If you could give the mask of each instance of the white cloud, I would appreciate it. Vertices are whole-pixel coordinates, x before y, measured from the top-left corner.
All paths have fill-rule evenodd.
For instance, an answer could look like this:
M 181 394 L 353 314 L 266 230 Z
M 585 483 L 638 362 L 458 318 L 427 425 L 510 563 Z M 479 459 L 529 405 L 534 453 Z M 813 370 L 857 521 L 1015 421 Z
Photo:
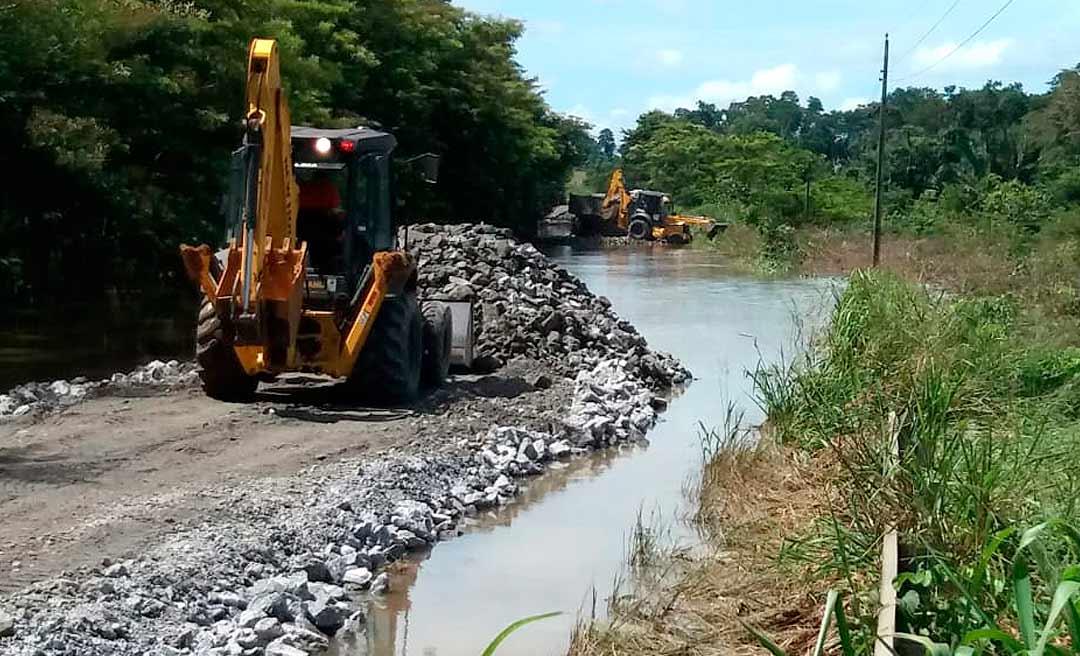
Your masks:
M 682 63 L 684 59 L 684 55 L 682 51 L 673 49 L 663 49 L 656 52 L 656 58 L 658 63 L 663 67 L 672 68 L 676 67 Z
M 988 42 L 978 42 L 968 45 L 951 55 L 948 59 L 941 63 L 937 70 L 967 70 L 985 68 L 999 63 L 1002 59 L 1004 52 L 1014 44 L 1014 39 L 1002 39 Z M 915 66 L 920 67 L 933 66 L 952 53 L 957 47 L 956 42 L 947 42 L 935 47 L 923 47 L 916 51 L 913 58 Z
M 713 80 L 704 82 L 689 94 L 679 95 L 659 95 L 651 97 L 648 102 L 649 108 L 670 111 L 680 107 L 693 107 L 698 100 L 717 104 L 723 106 L 735 101 L 745 100 L 749 96 L 768 94 L 777 94 L 793 88 L 798 76 L 798 68 L 793 64 L 784 64 L 775 67 L 756 71 L 748 81 Z
M 592 113 L 590 109 L 581 103 L 578 103 L 565 112 L 567 115 L 579 118 L 590 123 L 594 122 Z
M 827 94 L 833 92 L 840 86 L 842 78 L 841 74 L 837 71 L 827 71 L 816 74 L 814 81 L 815 83 L 814 94 Z
M 630 114 L 630 110 L 622 107 L 618 107 L 610 110 L 610 116 L 615 119 L 627 118 Z
M 839 106 L 839 110 L 844 111 L 850 111 L 856 109 L 861 106 L 870 104 L 871 100 L 864 97 L 851 97 L 843 100 Z
M 531 35 L 541 37 L 555 37 L 563 35 L 566 30 L 565 24 L 556 20 L 544 20 L 533 20 L 527 21 L 527 30 Z

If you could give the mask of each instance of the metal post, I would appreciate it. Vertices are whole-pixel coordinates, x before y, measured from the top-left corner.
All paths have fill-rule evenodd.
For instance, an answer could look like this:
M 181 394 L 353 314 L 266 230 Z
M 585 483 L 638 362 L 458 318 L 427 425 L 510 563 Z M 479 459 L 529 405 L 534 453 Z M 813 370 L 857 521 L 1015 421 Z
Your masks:
M 889 43 L 889 37 L 886 33 L 884 52 L 884 65 L 882 71 L 882 86 L 881 103 L 879 107 L 879 135 L 875 203 L 873 243 L 873 266 L 877 267 L 880 262 L 880 256 L 882 221 L 882 196 L 884 157 L 886 129 L 886 120 L 888 85 Z

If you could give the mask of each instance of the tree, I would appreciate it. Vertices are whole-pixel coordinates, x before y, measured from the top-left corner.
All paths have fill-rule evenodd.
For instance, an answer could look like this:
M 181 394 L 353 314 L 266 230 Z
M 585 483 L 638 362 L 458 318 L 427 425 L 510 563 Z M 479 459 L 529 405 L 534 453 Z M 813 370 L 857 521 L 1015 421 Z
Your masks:
M 608 160 L 612 160 L 615 155 L 617 146 L 615 140 L 612 130 L 608 128 L 604 128 L 599 134 L 597 140 L 597 144 L 604 159 Z

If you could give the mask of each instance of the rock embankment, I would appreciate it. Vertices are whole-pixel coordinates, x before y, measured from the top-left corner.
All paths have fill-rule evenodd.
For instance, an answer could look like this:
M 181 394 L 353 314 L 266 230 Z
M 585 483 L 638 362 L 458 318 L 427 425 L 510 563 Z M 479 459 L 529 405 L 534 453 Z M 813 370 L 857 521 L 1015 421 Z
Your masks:
M 656 393 L 687 380 L 690 374 L 673 358 L 650 351 L 643 337 L 572 275 L 555 266 L 531 246 L 514 242 L 504 231 L 484 226 L 415 227 L 411 245 L 422 254 L 422 292 L 478 300 L 479 353 L 505 362 L 534 360 L 551 373 L 553 384 L 505 401 L 504 419 L 479 431 L 460 429 L 442 442 L 316 466 L 290 479 L 258 479 L 222 488 L 223 503 L 199 525 L 178 532 L 125 560 L 61 575 L 0 601 L 0 654 L 54 656 L 166 654 L 302 656 L 324 652 L 332 641 L 364 633 L 366 600 L 385 591 L 390 581 L 384 569 L 388 563 L 457 535 L 478 514 L 512 502 L 528 476 L 543 474 L 553 463 L 596 449 L 643 440 L 666 403 Z M 531 402 L 545 406 L 544 420 L 522 424 L 520 409 Z M 448 430 L 462 423 L 450 421 L 458 410 L 451 397 L 439 422 Z
M 672 357 L 651 351 L 644 337 L 613 310 L 609 300 L 592 294 L 578 278 L 552 263 L 531 244 L 514 242 L 507 230 L 481 224 L 440 226 L 424 224 L 410 227 L 409 247 L 420 255 L 420 283 L 422 291 L 456 300 L 472 299 L 477 303 L 479 324 L 477 352 L 502 362 L 521 356 L 536 359 L 571 377 L 580 371 L 612 358 L 625 360 L 630 374 L 659 389 L 687 382 L 690 374 Z

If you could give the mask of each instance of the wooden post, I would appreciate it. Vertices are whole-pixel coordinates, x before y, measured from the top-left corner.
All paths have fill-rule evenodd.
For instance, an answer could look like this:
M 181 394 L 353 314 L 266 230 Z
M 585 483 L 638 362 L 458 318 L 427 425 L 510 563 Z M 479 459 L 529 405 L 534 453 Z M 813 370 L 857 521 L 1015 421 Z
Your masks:
M 809 223 L 811 215 L 811 171 L 808 169 L 806 176 L 805 203 L 805 222 Z
M 873 239 L 873 266 L 877 267 L 880 263 L 880 256 L 882 221 L 882 195 L 884 158 L 886 127 L 886 118 L 888 85 L 889 42 L 888 34 L 886 34 L 884 52 L 884 64 L 882 72 L 882 87 L 881 102 L 879 108 L 879 132 L 874 220 Z
M 894 656 L 894 637 L 896 629 L 897 596 L 895 586 L 895 580 L 898 574 L 898 532 L 895 524 L 884 537 L 881 556 L 882 570 L 879 592 L 880 605 L 877 630 L 877 639 L 874 649 L 875 656 Z M 891 412 L 888 419 L 888 433 L 891 444 L 883 469 L 886 477 L 891 476 L 899 460 L 899 439 L 896 412 Z

